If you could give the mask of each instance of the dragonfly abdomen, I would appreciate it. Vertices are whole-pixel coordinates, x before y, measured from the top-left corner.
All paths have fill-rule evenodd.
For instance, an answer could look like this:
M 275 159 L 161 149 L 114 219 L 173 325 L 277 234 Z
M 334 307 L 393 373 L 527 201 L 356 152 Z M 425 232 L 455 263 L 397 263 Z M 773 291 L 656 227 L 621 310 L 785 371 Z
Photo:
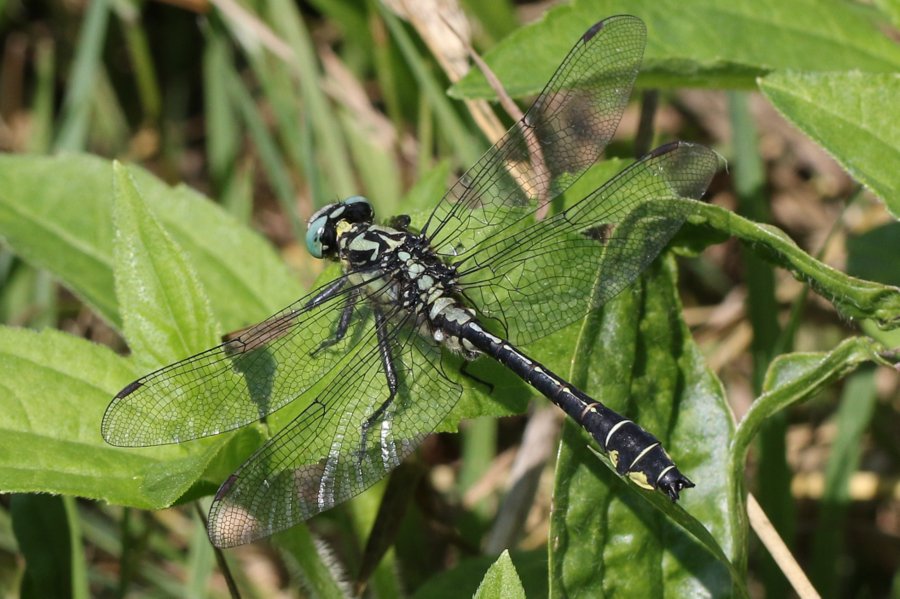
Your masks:
M 554 403 L 592 435 L 602 449 L 608 453 L 619 474 L 626 476 L 645 489 L 660 489 L 674 501 L 678 499 L 681 489 L 695 486 L 678 469 L 656 437 L 638 425 L 598 402 L 504 340 L 484 330 L 474 319 L 460 326 L 445 322 L 443 328 L 473 346 L 482 353 L 496 359 Z

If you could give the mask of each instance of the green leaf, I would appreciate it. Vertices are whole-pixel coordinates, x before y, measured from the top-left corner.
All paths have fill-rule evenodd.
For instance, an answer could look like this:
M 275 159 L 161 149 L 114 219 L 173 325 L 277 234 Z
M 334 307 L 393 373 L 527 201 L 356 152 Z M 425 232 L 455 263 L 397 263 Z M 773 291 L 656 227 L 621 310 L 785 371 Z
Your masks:
M 26 566 L 20 591 L 22 598 L 61 597 L 68 597 L 73 595 L 72 579 L 73 580 L 71 551 L 72 547 L 69 536 L 69 524 L 62 498 L 46 495 L 13 495 L 10 508 L 13 526 L 19 549 L 26 562 Z
M 725 469 L 733 424 L 721 384 L 708 369 L 681 316 L 672 261 L 656 262 L 642 280 L 607 304 L 598 315 L 594 312 L 585 322 L 576 352 L 571 381 L 597 400 L 629 416 L 659 437 L 682 471 L 698 485 L 686 491 L 677 507 L 658 493 L 641 490 L 617 474 L 606 458 L 599 462 L 590 449 L 593 442 L 577 425 L 566 423 L 556 474 L 550 544 L 551 596 L 582 595 L 662 596 L 665 592 L 683 596 L 701 593 L 719 596 L 742 592 L 741 576 L 729 564 L 746 537 L 734 524 L 739 516 L 730 510 Z
M 553 8 L 534 24 L 516 31 L 484 56 L 511 96 L 518 97 L 539 91 L 571 47 L 592 24 L 605 17 L 623 13 L 634 14 L 645 21 L 648 31 L 647 47 L 639 86 L 648 87 L 697 85 L 734 88 L 751 88 L 756 77 L 776 69 L 823 71 L 857 70 L 884 73 L 900 70 L 900 48 L 884 35 L 865 11 L 849 3 L 833 0 L 797 0 L 789 3 L 773 0 L 733 2 L 725 5 L 715 0 L 646 0 L 638 3 L 621 0 L 583 0 Z M 468 98 L 491 98 L 495 95 L 478 70 L 474 69 L 450 90 L 453 96 Z
M 474 596 L 477 599 L 491 599 L 495 598 L 510 599 L 525 598 L 525 592 L 520 579 L 508 551 L 504 550 L 487 572 Z
M 55 151 L 77 151 L 83 149 L 89 132 L 92 104 L 98 94 L 99 84 L 103 70 L 102 56 L 108 25 L 111 4 L 110 0 L 100 0 L 89 5 L 79 33 L 79 38 L 75 46 L 75 53 L 69 73 L 70 78 L 61 112 L 57 135 L 54 147 Z
M 74 455 L 85 455 L 80 464 L 101 467 L 78 470 L 76 482 L 51 471 L 42 480 L 25 482 L 22 490 L 45 490 L 74 494 L 142 507 L 166 507 L 200 484 L 195 494 L 212 491 L 218 483 L 261 442 L 258 427 L 249 427 L 237 434 L 183 447 L 159 447 L 146 450 L 112 449 L 99 438 L 97 427 L 114 391 L 136 377 L 131 367 L 126 376 L 116 376 L 117 384 L 82 394 L 76 392 L 77 386 L 59 379 L 57 393 L 43 393 L 36 387 L 25 387 L 14 399 L 21 404 L 38 406 L 49 397 L 64 394 L 74 401 L 89 402 L 95 409 L 78 412 L 91 415 L 90 434 L 77 437 L 55 419 L 62 418 L 64 423 L 72 416 L 57 410 L 47 419 L 51 425 L 56 422 L 56 440 L 69 445 L 49 446 L 45 456 L 55 465 L 67 464 Z M 142 371 L 200 350 L 216 342 L 215 321 L 199 283 L 181 251 L 148 210 L 125 167 L 117 166 L 115 216 L 117 231 L 115 245 L 117 280 L 122 305 L 125 309 L 125 331 Z M 107 479 L 115 478 L 119 467 L 132 484 L 123 486 L 120 496 L 108 495 Z M 67 364 L 73 358 L 55 356 L 37 343 L 32 355 L 51 364 Z M 86 382 L 95 382 L 96 369 L 89 367 L 78 372 Z M 32 436 L 37 433 L 26 421 L 18 432 Z M 33 460 L 22 459 L 20 464 L 28 467 Z M 72 444 L 80 446 L 80 451 L 73 451 Z M 30 349 L 26 341 L 20 348 Z M 78 342 L 70 337 L 65 343 Z M 54 450 L 65 455 L 55 457 Z
M 54 159 L 8 155 L 0 155 L 0 235 L 13 250 L 33 265 L 49 270 L 114 326 L 121 322 L 114 296 L 111 253 L 112 230 L 109 220 L 109 209 L 98 201 L 101 193 L 111 199 L 111 170 L 107 162 L 94 159 L 84 159 L 81 165 L 59 163 Z M 72 186 L 72 181 L 79 181 L 77 186 Z
M 51 157 L 0 154 L 0 234 L 13 250 L 34 265 L 50 271 L 115 327 L 122 327 L 122 318 L 115 298 L 113 278 L 112 169 L 109 161 L 87 155 L 66 155 Z M 267 242 L 201 195 L 185 186 L 171 187 L 140 168 L 131 167 L 132 175 L 148 206 L 175 241 L 188 254 L 209 297 L 214 312 L 227 330 L 237 329 L 262 319 L 299 297 L 303 291 Z
M 873 319 L 881 328 L 892 329 L 900 326 L 900 288 L 855 278 L 834 269 L 803 252 L 784 232 L 773 226 L 753 222 L 719 206 L 684 200 L 678 202 L 690 202 L 694 208 L 680 208 L 691 212 L 688 225 L 711 229 L 720 235 L 733 236 L 749 246 L 752 251 L 769 262 L 786 269 L 797 279 L 808 284 L 847 317 L 859 319 Z
M 447 189 L 450 175 L 450 162 L 445 160 L 440 162 L 429 170 L 421 175 L 413 186 L 406 194 L 400 204 L 407 213 L 414 214 L 421 214 L 414 219 L 413 223 L 418 226 L 425 222 L 428 215 L 435 205 L 436 201 L 444 195 Z
M 900 135 L 900 112 L 893 100 L 900 96 L 900 74 L 846 73 L 818 73 L 778 72 L 761 79 L 759 85 L 764 94 L 785 117 L 823 147 L 856 179 L 867 186 L 885 202 L 894 216 L 900 216 L 900 146 L 896 143 Z
M 115 179 L 114 223 L 116 230 L 114 245 L 116 293 L 124 320 L 123 332 L 136 361 L 140 366 L 149 370 L 201 351 L 218 343 L 220 333 L 201 284 L 183 252 L 173 241 L 147 208 L 126 167 L 116 162 L 113 167 Z
M 732 445 L 729 473 L 742 473 L 750 444 L 764 421 L 770 416 L 792 405 L 810 398 L 829 384 L 844 377 L 864 363 L 872 362 L 894 368 L 894 364 L 888 358 L 885 348 L 875 341 L 865 337 L 853 337 L 845 340 L 829 353 L 796 353 L 780 356 L 774 360 L 766 376 L 763 395 L 756 399 L 736 430 Z M 896 354 L 892 359 L 897 360 Z
M 737 502 L 731 508 L 743 512 L 744 498 L 742 494 L 744 468 L 750 445 L 763 424 L 768 418 L 790 406 L 813 397 L 828 385 L 844 377 L 866 362 L 873 362 L 895 368 L 888 358 L 892 355 L 884 352 L 884 347 L 871 339 L 862 336 L 845 340 L 829 353 L 796 353 L 779 356 L 772 362 L 763 385 L 763 394 L 755 400 L 739 425 L 731 442 L 728 471 L 732 490 L 731 499 Z M 891 359 L 899 361 L 895 353 Z
M 183 445 L 163 446 L 145 449 L 121 449 L 107 445 L 100 436 L 100 424 L 104 410 L 116 392 L 137 376 L 130 362 L 106 348 L 50 329 L 37 333 L 24 329 L 0 328 L 0 411 L 4 416 L 0 425 L 0 492 L 40 492 L 72 495 L 143 508 L 156 509 L 170 505 L 198 484 L 197 492 L 211 492 L 260 440 L 259 427 L 247 427 L 237 434 Z
M 495 563 L 492 557 L 483 555 L 462 560 L 453 568 L 434 576 L 417 589 L 413 597 L 417 599 L 448 599 L 474 595 L 487 576 L 489 570 L 494 568 L 499 559 Z M 524 551 L 513 552 L 514 562 L 518 564 L 517 576 L 521 582 L 521 586 L 533 597 L 547 597 L 547 552 L 543 550 Z

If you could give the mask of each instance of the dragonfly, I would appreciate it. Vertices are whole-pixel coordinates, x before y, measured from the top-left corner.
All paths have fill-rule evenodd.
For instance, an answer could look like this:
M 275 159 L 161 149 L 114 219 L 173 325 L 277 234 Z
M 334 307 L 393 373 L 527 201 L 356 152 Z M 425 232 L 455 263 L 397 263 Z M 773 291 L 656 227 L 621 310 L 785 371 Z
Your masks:
M 598 160 L 619 125 L 639 69 L 646 41 L 646 28 L 639 18 L 622 14 L 597 22 L 579 39 L 525 115 L 448 190 L 418 230 L 405 215 L 377 225 L 370 201 L 358 195 L 323 207 L 309 218 L 306 245 L 313 257 L 339 262 L 341 274 L 262 322 L 225 336 L 221 345 L 152 372 L 127 385 L 112 400 L 102 419 L 101 434 L 111 445 L 133 447 L 178 443 L 227 432 L 261 419 L 295 401 L 303 402 L 297 416 L 256 450 L 218 489 L 209 512 L 208 533 L 214 546 L 228 547 L 250 542 L 291 527 L 364 491 L 398 466 L 456 405 L 463 387 L 444 372 L 445 353 L 496 360 L 560 408 L 589 433 L 623 476 L 677 500 L 682 490 L 695 486 L 678 468 L 654 435 L 597 401 L 522 351 L 521 347 L 575 322 L 629 286 L 681 228 L 688 213 L 675 207 L 702 196 L 719 165 L 715 153 L 701 145 L 677 141 L 653 150 L 585 197 L 564 208 L 560 195 Z

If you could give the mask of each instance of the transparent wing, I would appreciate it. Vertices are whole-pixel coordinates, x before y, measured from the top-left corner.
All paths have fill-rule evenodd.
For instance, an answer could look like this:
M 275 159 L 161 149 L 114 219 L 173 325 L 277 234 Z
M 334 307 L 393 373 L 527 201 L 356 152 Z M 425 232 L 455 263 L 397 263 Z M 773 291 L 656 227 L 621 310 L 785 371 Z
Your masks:
M 564 190 L 598 159 L 615 131 L 629 98 L 641 61 L 646 40 L 646 29 L 641 20 L 631 16 L 616 16 L 599 22 L 586 32 L 570 52 L 527 113 L 451 187 L 432 213 L 422 230 L 436 252 L 445 255 L 460 255 L 492 229 L 505 227 L 521 216 L 523 207 L 534 210 L 550 201 Z
M 633 282 L 677 232 L 689 214 L 690 205 L 677 198 L 701 198 L 718 167 L 717 154 L 702 146 L 677 142 L 659 148 L 632 165 L 592 193 L 562 212 L 539 222 L 521 220 L 518 227 L 503 231 L 483 240 L 455 262 L 465 294 L 483 314 L 502 323 L 510 340 L 519 344 L 526 344 L 570 324 L 617 294 Z
M 357 291 L 343 277 L 318 289 L 264 321 L 232 335 L 221 345 L 141 377 L 120 391 L 109 405 L 102 421 L 101 432 L 106 441 L 115 446 L 146 446 L 180 442 L 228 431 L 257 420 L 293 401 L 355 350 L 355 344 L 363 332 L 371 328 L 365 317 L 356 316 L 343 340 L 324 350 L 312 354 L 336 329 L 341 315 L 354 300 Z M 326 289 L 343 281 L 345 286 L 328 299 L 314 306 L 308 304 Z
M 246 543 L 292 526 L 353 497 L 378 481 L 398 465 L 441 421 L 457 402 L 462 389 L 444 376 L 440 368 L 440 349 L 401 323 L 389 319 L 387 335 L 398 384 L 397 396 L 384 408 L 389 395 L 380 354 L 374 338 L 368 340 L 365 350 L 343 368 L 309 407 L 247 460 L 221 487 L 210 510 L 208 525 L 210 538 L 214 545 L 224 547 Z

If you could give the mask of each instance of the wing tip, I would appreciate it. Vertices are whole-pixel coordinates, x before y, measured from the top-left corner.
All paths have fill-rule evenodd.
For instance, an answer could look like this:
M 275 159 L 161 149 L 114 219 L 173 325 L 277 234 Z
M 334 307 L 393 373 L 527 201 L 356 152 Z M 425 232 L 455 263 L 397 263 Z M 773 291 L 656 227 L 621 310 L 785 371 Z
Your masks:
M 217 548 L 229 548 L 253 542 L 275 532 L 265 527 L 259 519 L 247 508 L 230 499 L 228 495 L 239 478 L 237 474 L 231 474 L 222 484 L 216 494 L 209 512 L 207 523 L 207 531 L 210 542 Z
M 671 153 L 678 151 L 686 152 L 696 164 L 702 164 L 702 167 L 707 176 L 706 184 L 704 186 L 704 191 L 711 181 L 713 177 L 720 167 L 724 160 L 719 153 L 705 145 L 681 140 L 676 140 L 659 146 L 651 150 L 640 159 L 639 162 L 659 158 Z
M 582 36 L 582 41 L 587 42 L 591 40 L 597 33 L 603 29 L 608 19 L 605 19 L 597 22 L 588 29 Z
M 115 447 L 140 447 L 142 445 L 124 437 L 120 434 L 116 434 L 114 430 L 114 418 L 111 413 L 111 409 L 107 409 L 105 414 L 101 423 L 101 436 L 108 445 Z
M 130 383 L 118 392 L 114 397 L 115 400 L 119 400 L 124 398 L 131 394 L 141 387 L 143 386 L 143 382 L 139 379 Z
M 117 447 L 131 447 L 138 446 L 132 441 L 114 433 L 118 403 L 127 397 L 143 386 L 141 378 L 130 383 L 123 388 L 116 394 L 104 413 L 101 423 L 100 432 L 102 437 L 107 444 Z
M 605 28 L 614 23 L 626 23 L 639 26 L 646 36 L 646 25 L 642 19 L 634 15 L 626 14 L 620 14 L 605 18 L 593 24 L 582 36 L 582 42 L 588 42 L 593 38 L 601 31 Z
M 676 140 L 661 145 L 649 151 L 644 158 L 655 158 L 669 153 L 678 149 L 691 147 L 695 147 L 698 145 L 680 140 Z
M 701 154 L 713 156 L 718 162 L 718 154 L 706 145 L 697 143 L 680 140 L 675 140 L 661 145 L 651 150 L 644 155 L 641 160 L 659 157 L 677 150 L 689 150 Z
M 238 478 L 236 474 L 233 473 L 221 484 L 214 497 L 214 501 L 221 501 L 228 493 Z

